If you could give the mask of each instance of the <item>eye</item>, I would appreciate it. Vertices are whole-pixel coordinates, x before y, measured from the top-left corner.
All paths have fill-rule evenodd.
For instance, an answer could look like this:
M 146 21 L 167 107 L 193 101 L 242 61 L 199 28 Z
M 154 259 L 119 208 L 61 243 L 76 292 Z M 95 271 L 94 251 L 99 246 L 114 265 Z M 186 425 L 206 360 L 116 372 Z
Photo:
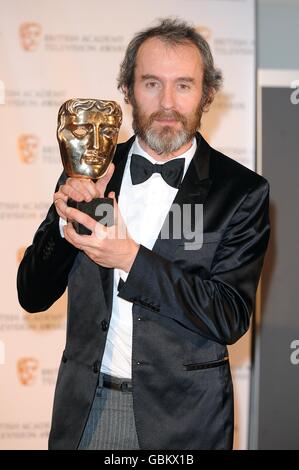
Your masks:
M 178 86 L 179 89 L 183 91 L 186 91 L 190 89 L 190 85 L 185 83 L 179 83 Z
M 111 127 L 112 128 L 107 127 L 109 128 L 105 128 L 102 130 L 102 134 L 110 138 L 112 138 L 116 133 L 116 129 Z
M 148 81 L 148 83 L 147 81 L 145 85 L 147 87 L 145 88 L 152 89 L 158 88 L 159 84 L 158 82 L 154 81 Z
M 79 127 L 74 130 L 73 129 L 73 134 L 78 138 L 82 138 L 86 136 L 88 132 L 88 130 L 84 127 Z

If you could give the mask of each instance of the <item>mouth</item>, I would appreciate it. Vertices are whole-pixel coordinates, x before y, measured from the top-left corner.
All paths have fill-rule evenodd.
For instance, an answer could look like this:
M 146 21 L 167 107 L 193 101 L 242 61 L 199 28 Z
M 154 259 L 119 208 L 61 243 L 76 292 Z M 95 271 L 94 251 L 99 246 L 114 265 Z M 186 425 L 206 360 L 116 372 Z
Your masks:
M 179 122 L 181 122 L 176 119 L 172 118 L 159 118 L 154 120 L 161 124 L 165 124 L 167 125 L 171 124 L 175 124 Z
M 181 123 L 181 121 L 180 116 L 173 113 L 166 114 L 162 113 L 157 113 L 157 114 L 153 116 L 153 121 L 158 123 L 162 125 L 177 125 Z
M 102 164 L 106 161 L 105 157 L 95 151 L 89 151 L 85 153 L 81 159 L 81 163 L 85 163 L 89 165 L 98 164 L 96 165 Z

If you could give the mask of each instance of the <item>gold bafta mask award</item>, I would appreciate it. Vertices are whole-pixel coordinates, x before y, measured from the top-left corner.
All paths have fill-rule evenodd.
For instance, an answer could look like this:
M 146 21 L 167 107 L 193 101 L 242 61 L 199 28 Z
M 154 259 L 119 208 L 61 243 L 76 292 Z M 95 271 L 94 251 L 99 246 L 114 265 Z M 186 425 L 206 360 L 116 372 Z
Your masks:
M 72 99 L 65 102 L 61 107 L 58 114 L 58 123 L 57 134 L 63 166 L 68 177 L 81 178 L 88 178 L 94 181 L 104 176 L 113 158 L 116 148 L 119 130 L 122 120 L 122 111 L 119 105 L 114 101 L 94 99 Z M 88 214 L 92 217 L 99 221 L 103 218 L 103 212 L 97 210 L 100 204 L 107 204 L 112 205 L 112 200 L 108 198 L 97 198 L 90 202 L 77 202 L 69 200 L 68 204 Z M 88 229 L 79 224 L 74 224 L 76 231 L 81 234 L 91 234 Z M 101 215 L 96 215 L 98 211 Z

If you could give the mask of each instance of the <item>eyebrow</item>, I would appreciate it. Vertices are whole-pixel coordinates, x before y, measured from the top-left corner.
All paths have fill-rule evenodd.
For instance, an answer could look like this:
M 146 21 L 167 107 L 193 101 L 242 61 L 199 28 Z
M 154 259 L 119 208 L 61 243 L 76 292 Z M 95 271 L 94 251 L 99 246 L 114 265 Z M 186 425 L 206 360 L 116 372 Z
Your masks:
M 142 75 L 142 80 L 146 80 L 151 79 L 159 80 L 159 77 L 158 77 L 154 75 L 148 74 Z
M 190 83 L 195 83 L 195 81 L 192 77 L 186 76 L 181 76 L 183 77 L 179 77 L 174 81 L 178 82 L 182 81 Z M 141 76 L 142 80 L 147 80 L 152 79 L 160 81 L 161 80 L 158 76 L 150 74 L 146 74 Z
M 182 81 L 190 83 L 195 83 L 195 80 L 191 77 L 185 76 L 187 77 L 181 76 L 183 77 L 177 77 L 179 78 L 175 80 L 178 81 Z

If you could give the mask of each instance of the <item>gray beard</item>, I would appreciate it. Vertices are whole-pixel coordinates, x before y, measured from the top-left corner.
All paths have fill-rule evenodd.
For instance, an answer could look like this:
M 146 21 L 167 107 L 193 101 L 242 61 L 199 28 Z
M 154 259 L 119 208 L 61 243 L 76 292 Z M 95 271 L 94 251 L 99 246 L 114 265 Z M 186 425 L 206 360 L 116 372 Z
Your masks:
M 178 150 L 190 141 L 192 137 L 189 133 L 184 130 L 178 131 L 174 133 L 170 132 L 164 133 L 166 132 L 159 133 L 152 129 L 148 129 L 145 134 L 145 143 L 154 151 L 158 154 L 169 154 L 174 152 Z
M 132 126 L 135 134 L 140 137 L 140 139 L 144 141 L 146 145 L 159 155 L 163 154 L 167 155 L 177 151 L 183 146 L 192 140 L 200 126 L 202 113 L 201 104 L 198 107 L 196 120 L 196 113 L 194 117 L 194 122 L 188 125 L 186 118 L 176 111 L 166 111 L 159 110 L 159 112 L 153 113 L 147 120 L 143 117 L 139 115 L 139 110 L 133 95 L 132 101 L 133 113 L 133 119 Z M 155 118 L 159 117 L 171 117 L 176 119 L 182 123 L 182 130 L 173 130 L 170 125 L 158 130 L 153 128 L 152 125 Z

